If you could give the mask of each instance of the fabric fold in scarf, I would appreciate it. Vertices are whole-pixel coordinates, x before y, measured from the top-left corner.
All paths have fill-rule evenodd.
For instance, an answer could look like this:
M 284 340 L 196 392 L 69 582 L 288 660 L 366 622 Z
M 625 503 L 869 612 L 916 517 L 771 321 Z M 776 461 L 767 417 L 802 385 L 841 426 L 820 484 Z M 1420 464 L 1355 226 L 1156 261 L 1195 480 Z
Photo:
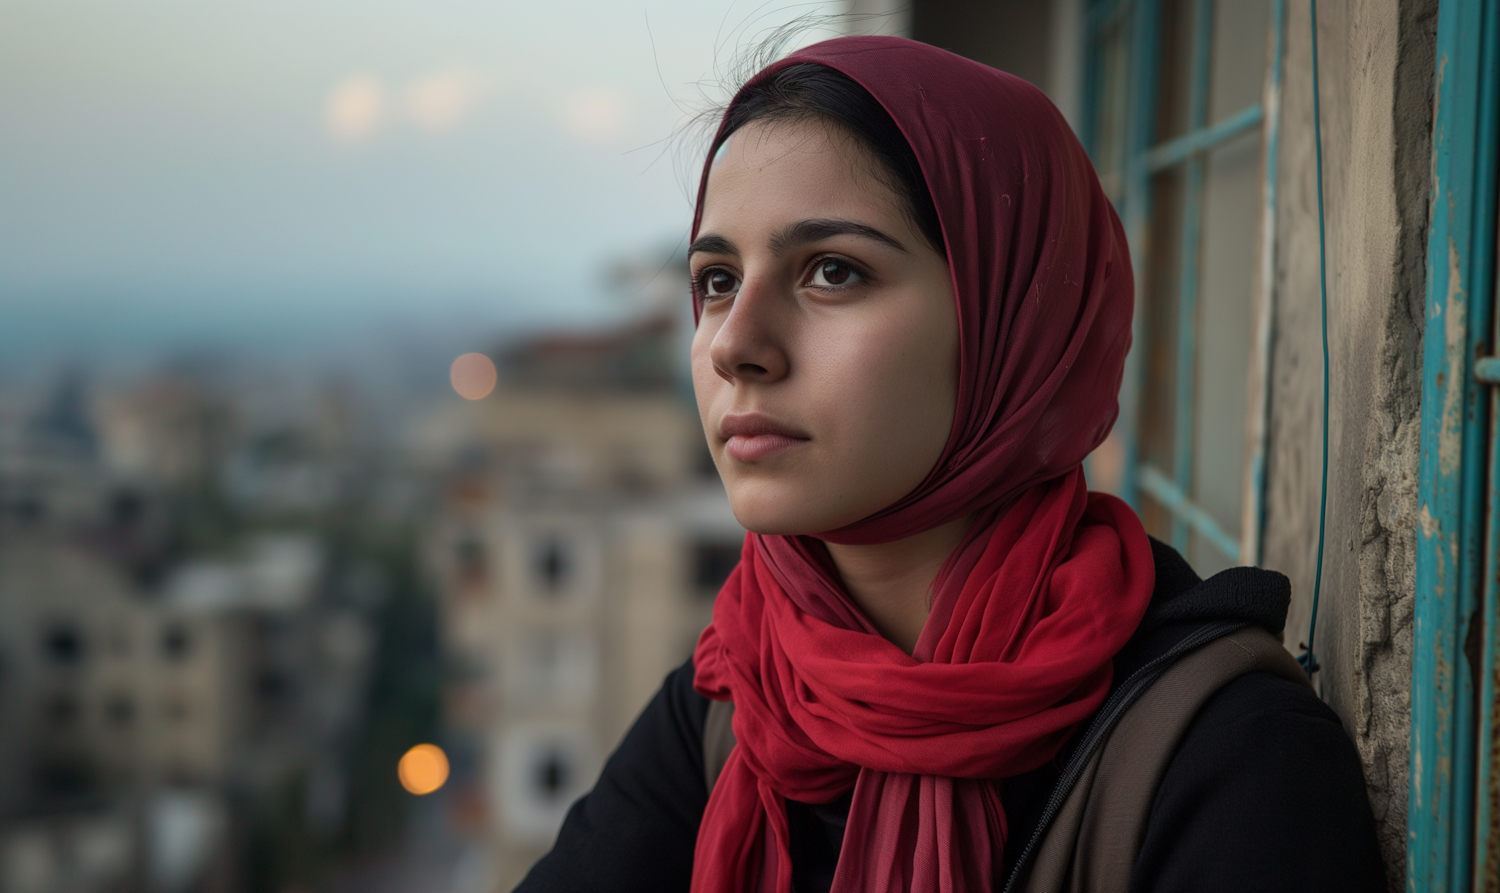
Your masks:
M 929 46 L 897 38 L 855 37 L 829 41 L 801 50 L 756 77 L 802 61 L 828 65 L 863 85 L 889 112 L 917 154 L 944 231 L 959 320 L 959 394 L 949 443 L 925 481 L 895 504 L 847 528 L 813 537 L 747 535 L 741 561 L 721 592 L 695 653 L 695 687 L 708 698 L 733 701 L 736 744 L 713 790 L 700 827 L 693 870 L 693 891 L 790 891 L 792 874 L 785 800 L 828 803 L 854 788 L 834 892 L 989 891 L 999 881 L 1006 834 L 1001 781 L 1046 763 L 1098 707 L 1109 689 L 1113 657 L 1139 624 L 1154 585 L 1150 544 L 1135 513 L 1114 497 L 1088 493 L 1080 463 L 1105 438 L 1118 412 L 1117 397 L 1130 336 L 1133 288 L 1124 234 L 1082 149 L 1051 102 L 1025 81 Z M 975 519 L 967 536 L 933 583 L 931 611 L 911 656 L 881 637 L 844 592 L 823 542 L 888 542 L 962 517 Z

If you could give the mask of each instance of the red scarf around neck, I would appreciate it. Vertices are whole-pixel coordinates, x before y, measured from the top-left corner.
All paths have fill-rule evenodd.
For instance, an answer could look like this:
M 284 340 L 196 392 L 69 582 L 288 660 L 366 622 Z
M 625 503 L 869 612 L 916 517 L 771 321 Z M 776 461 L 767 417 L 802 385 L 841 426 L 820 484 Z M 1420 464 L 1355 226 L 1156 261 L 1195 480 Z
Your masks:
M 1155 575 L 1150 546 L 1134 512 L 1114 497 L 1087 493 L 1080 470 L 1030 490 L 974 545 L 975 561 L 950 603 L 940 634 L 934 635 L 926 661 L 906 654 L 869 628 L 852 628 L 838 617 L 853 606 L 818 597 L 839 587 L 823 562 L 806 562 L 793 550 L 775 549 L 776 537 L 748 536 L 741 563 L 719 595 L 712 622 L 695 651 L 697 689 L 707 697 L 735 702 L 733 725 L 737 742 L 712 792 L 700 829 L 693 871 L 693 891 L 790 891 L 791 873 L 785 799 L 826 803 L 855 788 L 832 891 L 990 891 L 996 887 L 1007 832 L 998 779 L 1027 772 L 1050 760 L 1075 728 L 1098 708 L 1110 687 L 1111 658 L 1130 637 L 1149 601 Z M 781 583 L 812 568 L 815 577 L 791 592 Z
M 953 430 L 943 453 L 925 481 L 895 504 L 849 527 L 812 537 L 748 535 L 739 565 L 723 588 L 695 653 L 696 689 L 709 698 L 733 701 L 736 744 L 713 790 L 700 827 L 693 870 L 693 893 L 791 891 L 791 865 L 785 800 L 827 803 L 854 789 L 833 893 L 989 891 L 998 883 L 1006 835 L 1000 780 L 1032 770 L 1051 759 L 1108 694 L 1114 656 L 1138 626 L 1155 584 L 1151 548 L 1137 516 L 1119 500 L 1087 491 L 1080 462 L 1105 438 L 1118 412 L 1117 397 L 1130 338 L 1133 286 L 1124 233 L 1081 147 L 1054 106 L 1025 81 L 929 46 L 897 38 L 855 37 L 824 42 L 793 54 L 756 77 L 800 61 L 828 65 L 857 81 L 890 112 L 917 156 L 942 224 L 959 318 L 959 385 Z M 845 593 L 822 541 L 885 543 L 970 515 L 976 522 L 933 583 L 931 611 L 911 656 L 881 637 Z

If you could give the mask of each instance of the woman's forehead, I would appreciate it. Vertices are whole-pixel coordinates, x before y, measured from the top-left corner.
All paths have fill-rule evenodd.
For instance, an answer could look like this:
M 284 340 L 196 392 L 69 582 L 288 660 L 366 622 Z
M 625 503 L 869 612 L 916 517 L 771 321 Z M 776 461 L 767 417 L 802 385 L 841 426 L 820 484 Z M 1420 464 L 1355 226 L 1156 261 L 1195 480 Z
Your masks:
M 858 216 L 880 220 L 881 228 L 910 229 L 898 195 L 873 169 L 880 163 L 852 138 L 835 127 L 815 122 L 756 122 L 732 134 L 713 155 L 704 192 L 701 229 L 706 231 L 768 223 L 782 217 Z

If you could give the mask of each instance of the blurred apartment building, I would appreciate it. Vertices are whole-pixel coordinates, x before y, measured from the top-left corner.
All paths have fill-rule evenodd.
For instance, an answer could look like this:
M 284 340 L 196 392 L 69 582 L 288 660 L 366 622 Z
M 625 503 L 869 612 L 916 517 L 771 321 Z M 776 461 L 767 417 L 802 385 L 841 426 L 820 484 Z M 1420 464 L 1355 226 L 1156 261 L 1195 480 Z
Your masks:
M 153 381 L 99 407 L 89 405 L 80 379 L 68 377 L 39 407 L 11 401 L 0 420 L 0 711 L 0 892 L 245 890 L 242 792 L 267 787 L 305 754 L 325 752 L 353 721 L 370 652 L 369 627 L 356 612 L 331 607 L 318 596 L 327 578 L 322 545 L 307 533 L 249 533 L 209 555 L 183 543 L 181 496 L 210 486 L 231 447 L 228 405 L 186 380 Z M 332 795 L 309 796 L 309 813 L 340 809 L 334 778 Z
M 428 437 L 449 451 L 452 471 L 426 553 L 440 586 L 443 647 L 453 668 L 446 694 L 446 723 L 475 752 L 480 771 L 472 783 L 483 808 L 482 838 L 497 889 L 509 889 L 550 845 L 569 805 L 592 786 L 603 761 L 669 672 L 687 658 L 711 615 L 714 594 L 739 557 L 742 538 L 704 445 L 702 431 L 677 374 L 682 327 L 676 314 L 662 312 L 606 333 L 538 338 L 513 347 L 499 357 L 501 387 L 484 400 L 454 408 L 427 430 Z

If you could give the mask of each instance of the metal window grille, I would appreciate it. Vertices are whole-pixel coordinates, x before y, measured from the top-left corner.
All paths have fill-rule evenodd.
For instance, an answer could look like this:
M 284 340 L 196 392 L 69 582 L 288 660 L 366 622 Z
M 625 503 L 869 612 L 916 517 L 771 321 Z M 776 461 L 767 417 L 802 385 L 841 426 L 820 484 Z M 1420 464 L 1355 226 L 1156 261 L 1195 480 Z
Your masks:
M 1081 136 L 1127 229 L 1138 286 L 1133 350 L 1127 365 L 1118 430 L 1124 457 L 1119 493 L 1142 512 L 1150 529 L 1201 563 L 1254 563 L 1259 560 L 1271 318 L 1270 290 L 1280 93 L 1284 0 L 1092 0 L 1086 9 Z M 1205 316 L 1224 304 L 1224 256 L 1205 244 L 1205 214 L 1211 185 L 1210 166 L 1234 152 L 1254 167 L 1256 197 L 1249 208 L 1234 209 L 1256 234 L 1233 261 L 1248 267 L 1237 309 L 1247 317 L 1236 332 Z M 1245 357 L 1218 363 L 1217 382 L 1234 375 L 1246 405 L 1232 422 L 1245 428 L 1227 453 L 1222 447 L 1225 433 L 1212 431 L 1202 417 L 1208 339 L 1238 338 Z M 1248 98 L 1225 86 L 1237 76 L 1244 81 L 1247 44 L 1258 77 Z M 1262 24 L 1266 42 L 1232 31 L 1248 13 Z M 1230 494 L 1215 501 L 1208 489 L 1223 489 L 1227 469 Z

